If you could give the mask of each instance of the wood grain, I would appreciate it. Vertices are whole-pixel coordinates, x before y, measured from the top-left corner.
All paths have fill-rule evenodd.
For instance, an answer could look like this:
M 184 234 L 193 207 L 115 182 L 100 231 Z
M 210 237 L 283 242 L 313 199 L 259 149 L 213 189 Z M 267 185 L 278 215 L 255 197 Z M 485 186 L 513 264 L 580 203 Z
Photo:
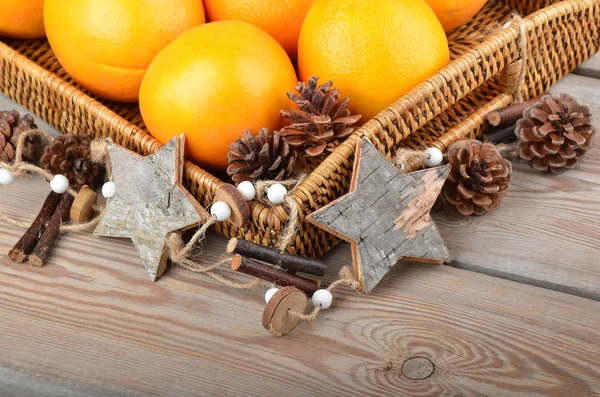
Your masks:
M 445 266 L 398 263 L 371 295 L 357 295 L 345 289 L 335 290 L 333 308 L 323 311 L 314 324 L 302 323 L 286 336 L 279 339 L 262 329 L 261 318 L 267 284 L 252 291 L 235 291 L 219 285 L 205 277 L 180 269 L 169 269 L 157 283 L 149 281 L 132 244 L 127 240 L 101 238 L 88 233 L 64 236 L 44 268 L 26 267 L 0 256 L 0 390 L 22 396 L 189 396 L 208 395 L 231 396 L 346 396 L 600 396 L 600 303 L 590 300 Z M 49 189 L 41 180 L 27 180 L 1 189 L 0 212 L 31 221 Z M 413 357 L 427 357 L 435 366 L 434 372 L 424 380 L 411 380 L 401 373 L 404 362 Z M 329 265 L 327 281 L 352 259 L 346 243 L 323 259 Z M 220 258 L 227 242 L 213 233 L 209 235 L 201 257 L 210 262 Z M 2 223 L 0 229 L 0 253 L 6 253 L 22 231 Z M 241 275 L 227 274 L 241 281 L 249 281 Z M 14 380 L 24 380 L 21 388 Z
M 503 201 L 503 208 L 482 217 L 464 218 L 451 211 L 445 210 L 433 215 L 454 259 L 454 266 L 600 300 L 600 212 L 600 143 L 596 137 L 595 147 L 577 168 L 558 176 L 538 172 L 522 161 L 515 162 L 511 186 Z M 600 80 L 576 75 L 569 75 L 551 89 L 552 93 L 568 92 L 591 107 L 596 125 L 600 129 Z

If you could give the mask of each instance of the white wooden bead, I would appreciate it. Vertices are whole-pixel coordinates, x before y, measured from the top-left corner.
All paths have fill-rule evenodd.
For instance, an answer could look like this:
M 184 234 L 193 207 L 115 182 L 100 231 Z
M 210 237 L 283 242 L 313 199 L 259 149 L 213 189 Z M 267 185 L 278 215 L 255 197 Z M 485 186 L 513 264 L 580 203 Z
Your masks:
M 425 165 L 428 167 L 435 167 L 440 166 L 443 160 L 443 154 L 439 149 L 435 147 L 430 147 L 432 148 L 428 148 L 424 151 L 429 155 L 429 158 L 424 161 Z
M 215 216 L 220 223 L 229 219 L 231 215 L 231 209 L 229 205 L 223 201 L 216 201 L 211 207 L 211 215 Z
M 65 193 L 68 190 L 69 186 L 69 182 L 66 176 L 59 174 L 54 176 L 50 183 L 51 190 L 59 194 Z
M 274 204 L 280 204 L 284 202 L 285 201 L 285 197 L 287 194 L 287 190 L 284 185 L 278 184 L 274 184 L 269 187 L 267 192 L 267 196 L 270 202 Z
M 256 196 L 256 191 L 254 186 L 252 182 L 248 181 L 242 181 L 237 187 L 237 188 L 247 201 L 249 201 L 253 200 Z
M 270 288 L 270 289 L 266 291 L 265 295 L 265 299 L 266 303 L 270 303 L 269 302 L 272 297 L 279 289 L 280 288 Z
M 322 310 L 328 309 L 332 303 L 333 297 L 330 291 L 326 289 L 319 289 L 313 294 L 312 298 L 312 302 L 315 307 L 320 306 Z
M 106 198 L 111 198 L 115 196 L 116 192 L 116 186 L 115 182 L 109 181 L 104 184 L 102 188 L 102 195 Z
M 3 168 L 0 168 L 0 185 L 9 185 L 13 183 L 14 181 L 14 177 L 11 172 L 7 169 Z

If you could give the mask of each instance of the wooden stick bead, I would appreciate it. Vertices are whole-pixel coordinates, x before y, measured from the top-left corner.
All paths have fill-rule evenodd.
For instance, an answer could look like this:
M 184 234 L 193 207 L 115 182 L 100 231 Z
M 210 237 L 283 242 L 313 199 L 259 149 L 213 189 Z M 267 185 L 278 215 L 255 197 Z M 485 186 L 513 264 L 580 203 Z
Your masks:
M 228 220 L 229 222 L 238 227 L 243 227 L 244 225 L 250 217 L 250 211 L 248 203 L 242 194 L 237 188 L 230 184 L 223 184 L 217 191 L 215 195 L 215 200 L 227 203 L 231 209 L 231 215 Z
M 263 312 L 262 319 L 262 323 L 265 329 L 274 334 L 280 336 L 285 335 L 297 326 L 301 320 L 289 312 L 304 313 L 307 306 L 307 297 L 305 293 L 292 286 L 288 286 L 280 289 L 271 297 Z
M 27 257 L 35 248 L 46 227 L 48 221 L 54 213 L 61 199 L 62 195 L 56 193 L 51 191 L 47 197 L 42 207 L 35 220 L 9 253 L 9 258 L 15 262 L 22 263 L 28 259 Z
M 496 110 L 491 112 L 487 115 L 487 119 L 488 123 L 492 126 L 497 126 L 516 122 L 517 120 L 521 118 L 524 110 L 538 102 L 541 97 L 536 97 L 524 102 L 519 103 L 515 103 L 504 108 Z
M 88 221 L 92 216 L 94 212 L 93 206 L 97 200 L 97 194 L 86 185 L 80 189 L 75 198 L 71 207 L 70 214 L 70 219 L 77 223 L 82 223 Z
M 326 272 L 327 268 L 325 264 L 318 260 L 285 253 L 281 253 L 276 249 L 264 246 L 245 240 L 232 238 L 227 246 L 227 252 L 236 254 L 281 267 L 289 273 L 301 272 L 317 276 L 324 276 Z
M 320 281 L 307 279 L 293 274 L 288 273 L 278 268 L 237 255 L 236 255 L 231 263 L 231 269 L 245 274 L 284 286 L 294 286 L 309 295 L 311 295 L 319 289 Z

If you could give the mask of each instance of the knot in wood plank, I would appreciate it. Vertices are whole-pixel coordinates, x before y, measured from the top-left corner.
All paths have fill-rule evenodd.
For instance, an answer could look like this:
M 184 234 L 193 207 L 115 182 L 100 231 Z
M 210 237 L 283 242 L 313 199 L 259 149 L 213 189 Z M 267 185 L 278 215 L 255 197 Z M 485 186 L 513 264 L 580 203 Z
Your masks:
M 403 375 L 410 379 L 415 380 L 422 380 L 428 378 L 434 371 L 434 364 L 428 359 L 424 357 L 413 357 L 408 359 L 403 363 L 402 367 L 402 371 Z

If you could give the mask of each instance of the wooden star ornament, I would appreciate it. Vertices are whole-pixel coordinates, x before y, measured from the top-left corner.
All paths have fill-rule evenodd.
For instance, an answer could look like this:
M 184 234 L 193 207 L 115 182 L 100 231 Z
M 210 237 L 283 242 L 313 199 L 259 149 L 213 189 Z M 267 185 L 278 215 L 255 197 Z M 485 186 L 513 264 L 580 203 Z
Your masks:
M 308 221 L 346 241 L 351 243 L 355 277 L 361 284 L 360 292 L 370 292 L 400 259 L 413 259 L 439 263 L 452 260 L 441 236 L 430 215 L 431 209 L 436 200 L 449 173 L 450 166 L 445 166 L 404 174 L 393 166 L 373 145 L 366 137 L 362 141 L 358 143 L 355 155 L 354 169 L 349 193 L 308 216 Z
M 130 238 L 135 246 L 151 279 L 156 280 L 164 271 L 168 254 L 165 247 L 168 233 L 182 229 L 194 227 L 206 221 L 210 217 L 206 210 L 182 187 L 183 159 L 185 136 L 182 134 L 172 139 L 154 154 L 144 157 L 117 145 L 107 139 L 108 150 L 116 191 L 115 196 L 108 200 L 105 213 L 93 234 L 101 236 Z

